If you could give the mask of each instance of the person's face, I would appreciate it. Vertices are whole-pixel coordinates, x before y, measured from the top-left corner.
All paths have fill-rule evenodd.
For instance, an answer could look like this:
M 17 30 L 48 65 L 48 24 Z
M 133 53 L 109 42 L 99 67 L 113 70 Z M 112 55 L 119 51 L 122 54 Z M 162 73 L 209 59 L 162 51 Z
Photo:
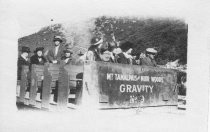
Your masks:
M 71 55 L 71 53 L 65 53 L 65 55 L 66 57 L 70 57 Z
M 55 46 L 56 46 L 60 45 L 60 41 L 55 41 L 54 44 L 55 42 Z
M 103 61 L 109 61 L 110 57 L 111 57 L 111 53 L 109 51 L 105 51 L 102 55 L 102 57 L 101 57 Z
M 131 54 L 132 50 L 132 48 L 130 48 L 127 52 L 127 54 Z
M 139 57 L 139 58 L 143 58 L 147 56 L 143 53 L 141 53 Z
M 29 53 L 25 52 L 21 53 L 24 55 L 22 56 L 28 57 Z
M 115 48 L 113 51 L 114 54 L 118 54 L 122 52 L 123 51 L 119 48 Z
M 37 55 L 40 56 L 42 56 L 43 52 L 42 54 L 42 51 L 37 51 Z
M 150 58 L 153 59 L 154 59 L 155 55 L 153 54 L 149 54 Z
M 115 54 L 117 54 L 117 48 L 114 48 L 112 52 Z

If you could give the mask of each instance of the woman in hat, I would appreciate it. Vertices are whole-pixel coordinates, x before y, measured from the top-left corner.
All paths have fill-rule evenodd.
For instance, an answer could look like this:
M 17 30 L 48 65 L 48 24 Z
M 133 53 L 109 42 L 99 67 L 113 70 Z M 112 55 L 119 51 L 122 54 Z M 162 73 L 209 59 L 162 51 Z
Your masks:
M 23 46 L 21 50 L 21 54 L 18 59 L 18 80 L 21 80 L 21 75 L 22 67 L 23 65 L 27 66 L 31 65 L 30 64 L 28 57 L 30 52 L 30 48 L 25 46 Z
M 146 51 L 146 56 L 142 58 L 140 62 L 142 64 L 140 65 L 151 66 L 156 67 L 157 65 L 155 59 L 156 58 L 154 58 L 157 53 L 157 51 L 153 48 L 147 48 Z
M 62 52 L 64 52 L 64 56 L 62 58 L 62 64 L 69 64 L 72 60 L 71 56 L 73 53 L 71 49 L 67 49 Z
M 44 48 L 43 47 L 40 47 L 36 48 L 37 49 L 33 52 L 35 53 L 31 58 L 31 64 L 42 65 L 44 65 L 46 62 L 46 60 L 43 55 Z
M 97 61 L 101 61 L 100 55 L 100 51 L 99 51 L 101 47 L 103 44 L 103 39 L 96 37 L 95 37 L 91 39 L 91 46 L 90 46 L 86 55 L 86 60 Z

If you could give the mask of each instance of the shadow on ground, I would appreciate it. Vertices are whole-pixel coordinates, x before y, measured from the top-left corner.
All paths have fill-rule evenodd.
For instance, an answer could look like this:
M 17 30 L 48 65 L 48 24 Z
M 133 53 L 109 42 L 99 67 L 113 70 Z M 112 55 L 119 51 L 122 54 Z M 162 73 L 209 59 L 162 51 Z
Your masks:
M 46 111 L 48 110 L 44 110 L 42 109 L 36 108 L 30 105 L 26 105 L 22 103 L 16 102 L 16 107 L 17 105 L 18 110 L 23 110 L 36 111 Z

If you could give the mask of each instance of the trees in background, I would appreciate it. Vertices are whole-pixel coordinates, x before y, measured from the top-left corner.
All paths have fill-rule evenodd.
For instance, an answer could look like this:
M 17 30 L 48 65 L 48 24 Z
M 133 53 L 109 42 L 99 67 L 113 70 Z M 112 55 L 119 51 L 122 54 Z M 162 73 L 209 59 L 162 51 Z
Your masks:
M 156 57 L 158 64 L 163 65 L 169 61 L 173 61 L 180 58 L 180 63 L 185 64 L 187 63 L 187 37 L 188 29 L 187 24 L 180 20 L 170 18 L 170 19 L 163 18 L 157 19 L 144 19 L 124 17 L 111 17 L 103 16 L 101 17 L 95 18 L 95 27 L 92 29 L 90 29 L 90 34 L 94 35 L 103 36 L 105 39 L 105 41 L 121 41 L 119 42 L 131 41 L 135 46 L 133 53 L 135 55 L 145 51 L 145 49 L 149 47 L 153 47 L 158 50 L 158 54 Z M 54 35 L 66 36 L 61 32 L 62 24 L 56 24 L 46 27 L 42 28 L 39 32 L 23 37 L 18 40 L 19 47 L 24 46 L 29 46 L 32 50 L 37 47 L 42 46 L 46 48 L 52 45 L 52 40 Z
M 112 41 L 113 35 L 116 40 L 122 42 L 126 41 L 130 41 L 134 43 L 135 44 L 135 48 L 133 52 L 133 54 L 139 54 L 139 52 L 144 52 L 146 48 L 150 47 L 154 47 L 158 50 L 157 61 L 159 64 L 163 65 L 167 63 L 169 61 L 173 61 L 177 59 L 179 59 L 181 64 L 186 64 L 187 62 L 187 34 L 188 30 L 187 25 L 183 21 L 174 19 L 143 19 L 123 17 L 118 18 L 114 17 L 109 17 L 104 16 L 97 18 L 95 22 L 96 27 L 94 32 L 98 34 L 103 34 L 103 35 L 107 41 Z

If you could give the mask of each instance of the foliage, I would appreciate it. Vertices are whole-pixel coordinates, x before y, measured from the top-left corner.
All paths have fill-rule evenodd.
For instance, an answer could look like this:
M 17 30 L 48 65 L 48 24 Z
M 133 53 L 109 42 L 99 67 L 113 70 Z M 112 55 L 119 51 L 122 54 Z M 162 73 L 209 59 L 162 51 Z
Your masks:
M 107 41 L 112 41 L 113 38 L 119 41 L 123 42 L 128 41 L 133 42 L 135 46 L 133 55 L 134 54 L 139 54 L 139 52 L 144 52 L 146 48 L 150 47 L 154 47 L 158 50 L 158 54 L 156 58 L 159 65 L 160 64 L 165 64 L 169 61 L 173 61 L 177 59 L 180 59 L 180 63 L 185 64 L 187 63 L 187 26 L 184 22 L 180 20 L 168 19 L 143 19 L 123 17 L 119 18 L 102 16 L 102 17 L 97 18 L 95 24 L 96 25 L 95 32 L 97 34 L 101 34 L 105 37 Z
M 105 39 L 105 41 L 113 41 L 113 40 L 122 42 L 129 41 L 134 43 L 134 47 L 133 55 L 141 53 L 139 52 L 144 52 L 146 48 L 150 47 L 154 47 L 158 50 L 158 54 L 156 57 L 158 64 L 162 65 L 167 63 L 169 61 L 173 61 L 179 59 L 182 64 L 187 64 L 187 35 L 188 29 L 187 24 L 180 20 L 174 19 L 168 19 L 164 18 L 160 19 L 144 19 L 124 17 L 111 17 L 103 16 L 95 18 L 95 21 L 92 21 L 94 26 L 88 27 L 90 35 L 84 35 L 84 33 L 79 36 L 76 35 L 78 39 L 84 36 L 90 36 L 94 35 L 99 36 L 103 36 Z M 31 48 L 31 50 L 35 50 L 36 47 L 41 46 L 47 48 L 52 45 L 52 40 L 54 35 L 60 35 L 68 39 L 68 34 L 72 35 L 72 33 L 64 34 L 62 31 L 67 30 L 60 24 L 53 25 L 42 28 L 39 32 L 23 37 L 18 40 L 19 47 L 23 46 L 27 46 Z M 83 45 L 75 44 L 81 47 Z M 82 29 L 77 30 L 78 33 Z M 85 41 L 89 40 L 86 37 Z M 87 48 L 87 45 L 82 48 Z M 74 28 L 70 28 L 71 30 Z

